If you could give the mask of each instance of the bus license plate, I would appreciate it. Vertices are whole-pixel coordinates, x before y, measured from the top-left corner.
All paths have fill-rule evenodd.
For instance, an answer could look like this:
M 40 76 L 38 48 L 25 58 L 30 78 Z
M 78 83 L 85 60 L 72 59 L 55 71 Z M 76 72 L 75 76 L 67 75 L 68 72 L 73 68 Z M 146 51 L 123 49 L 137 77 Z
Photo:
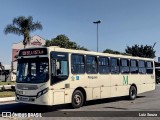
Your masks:
M 20 100 L 25 101 L 29 101 L 29 97 L 20 97 Z

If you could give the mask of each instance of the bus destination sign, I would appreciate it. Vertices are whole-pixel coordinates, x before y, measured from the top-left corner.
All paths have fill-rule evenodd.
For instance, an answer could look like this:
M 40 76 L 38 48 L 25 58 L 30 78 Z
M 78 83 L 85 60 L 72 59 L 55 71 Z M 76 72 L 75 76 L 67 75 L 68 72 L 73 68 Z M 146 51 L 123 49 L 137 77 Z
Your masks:
M 30 49 L 20 50 L 19 56 L 28 56 L 41 55 L 47 55 L 47 49 L 45 48 L 39 48 L 37 49 Z

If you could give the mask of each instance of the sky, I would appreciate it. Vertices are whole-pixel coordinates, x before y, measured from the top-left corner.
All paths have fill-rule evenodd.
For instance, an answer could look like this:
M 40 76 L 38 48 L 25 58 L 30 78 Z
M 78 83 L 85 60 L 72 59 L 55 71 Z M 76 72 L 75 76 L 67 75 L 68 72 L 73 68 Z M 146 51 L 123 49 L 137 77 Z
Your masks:
M 99 34 L 99 53 L 106 49 L 110 49 L 122 52 L 125 52 L 125 48 L 128 46 L 132 46 L 136 44 L 143 45 L 152 45 L 156 42 L 154 49 L 156 50 L 156 57 L 160 56 L 160 6 L 160 0 L 0 0 L 0 61 L 3 64 L 11 64 L 12 44 L 23 40 L 23 36 L 19 36 L 14 34 L 4 34 L 4 29 L 7 25 L 12 23 L 13 18 L 20 16 L 32 16 L 34 22 L 39 21 L 43 26 L 43 30 L 38 30 L 32 33 L 31 32 L 31 36 L 38 35 L 47 40 L 49 40 L 56 37 L 57 35 L 64 34 L 72 41 L 77 43 L 78 45 L 83 46 L 93 51 L 97 51 L 97 28 L 96 24 L 93 24 L 94 21 L 101 20 L 98 28 Z

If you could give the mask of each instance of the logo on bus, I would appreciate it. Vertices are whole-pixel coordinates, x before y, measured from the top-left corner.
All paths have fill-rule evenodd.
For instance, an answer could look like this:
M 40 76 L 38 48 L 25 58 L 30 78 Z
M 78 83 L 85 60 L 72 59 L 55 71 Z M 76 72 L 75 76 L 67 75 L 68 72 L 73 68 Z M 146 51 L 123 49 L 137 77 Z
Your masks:
M 128 76 L 124 77 L 126 76 L 123 76 L 123 85 L 128 85 Z
M 72 75 L 71 80 L 74 81 L 75 79 L 74 75 L 73 77 Z
M 79 76 L 76 76 L 76 80 L 79 80 Z

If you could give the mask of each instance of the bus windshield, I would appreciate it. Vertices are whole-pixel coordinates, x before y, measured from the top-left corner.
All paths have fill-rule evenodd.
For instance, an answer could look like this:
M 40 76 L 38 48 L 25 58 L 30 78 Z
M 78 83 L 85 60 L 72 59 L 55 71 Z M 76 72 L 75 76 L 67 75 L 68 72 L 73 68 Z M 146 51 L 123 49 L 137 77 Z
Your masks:
M 49 78 L 49 73 L 48 62 L 49 64 L 48 58 L 23 58 L 18 60 L 17 76 L 16 82 L 21 83 L 40 83 L 47 82 Z

